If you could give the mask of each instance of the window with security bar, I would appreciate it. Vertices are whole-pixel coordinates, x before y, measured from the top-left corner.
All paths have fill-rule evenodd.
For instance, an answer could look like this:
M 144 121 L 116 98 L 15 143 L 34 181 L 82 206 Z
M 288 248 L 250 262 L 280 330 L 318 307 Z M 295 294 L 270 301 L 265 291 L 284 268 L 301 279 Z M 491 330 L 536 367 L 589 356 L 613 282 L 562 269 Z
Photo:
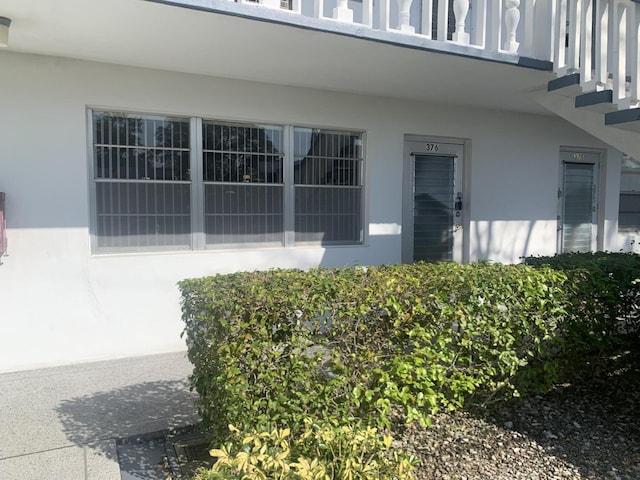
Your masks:
M 618 220 L 618 231 L 625 233 L 636 233 L 640 231 L 640 161 L 624 154 L 622 158 Z
M 203 121 L 203 167 L 205 232 L 207 245 L 260 243 L 282 242 L 284 237 L 283 212 L 284 203 L 283 166 L 283 128 L 278 126 L 215 123 L 210 121 Z
M 96 253 L 216 248 L 227 246 L 317 244 L 333 245 L 362 244 L 363 232 L 362 133 L 346 131 L 172 117 L 93 111 L 92 116 L 94 191 L 93 245 Z M 200 136 L 191 131 L 194 125 L 201 129 Z
M 114 113 L 93 112 L 93 148 L 95 187 L 95 245 L 98 252 L 179 249 L 191 249 L 191 197 L 189 119 L 155 116 L 132 116 Z
M 362 145 L 362 137 L 358 133 L 306 128 L 294 128 L 294 171 L 295 193 L 295 242 L 320 242 L 326 244 L 356 244 L 362 242 L 362 183 L 361 179 Z

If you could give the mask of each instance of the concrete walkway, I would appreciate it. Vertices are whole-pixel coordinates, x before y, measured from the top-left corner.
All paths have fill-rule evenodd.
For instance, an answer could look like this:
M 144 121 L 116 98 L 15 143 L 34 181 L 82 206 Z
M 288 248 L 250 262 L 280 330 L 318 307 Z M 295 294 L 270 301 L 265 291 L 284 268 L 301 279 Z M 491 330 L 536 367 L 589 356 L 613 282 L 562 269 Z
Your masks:
M 197 396 L 189 391 L 187 378 L 192 368 L 184 352 L 11 373 L 0 374 L 0 480 L 121 480 L 116 451 L 116 439 L 196 423 L 198 419 L 194 403 Z

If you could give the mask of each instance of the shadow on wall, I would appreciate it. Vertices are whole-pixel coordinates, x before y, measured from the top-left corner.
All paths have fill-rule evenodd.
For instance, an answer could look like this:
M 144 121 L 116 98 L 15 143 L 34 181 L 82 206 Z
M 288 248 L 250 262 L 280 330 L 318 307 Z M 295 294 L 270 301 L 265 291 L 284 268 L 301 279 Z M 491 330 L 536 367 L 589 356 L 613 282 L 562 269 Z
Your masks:
M 97 453 L 115 461 L 115 449 L 110 449 L 103 441 L 163 430 L 192 424 L 199 421 L 195 405 L 197 395 L 189 391 L 189 383 L 187 379 L 179 381 L 160 381 L 140 383 L 113 390 L 70 399 L 62 401 L 55 409 L 68 440 L 74 444 L 84 445 L 97 451 Z
M 499 251 L 501 256 L 500 262 L 505 258 L 515 262 L 525 256 L 541 254 L 554 254 L 556 246 L 556 238 L 550 239 L 544 244 L 545 251 L 540 251 L 540 245 L 532 245 L 533 232 L 539 222 L 538 220 L 521 221 L 514 222 L 515 229 L 504 227 L 510 222 L 478 221 L 472 231 L 472 245 L 471 257 L 478 260 L 492 260 Z

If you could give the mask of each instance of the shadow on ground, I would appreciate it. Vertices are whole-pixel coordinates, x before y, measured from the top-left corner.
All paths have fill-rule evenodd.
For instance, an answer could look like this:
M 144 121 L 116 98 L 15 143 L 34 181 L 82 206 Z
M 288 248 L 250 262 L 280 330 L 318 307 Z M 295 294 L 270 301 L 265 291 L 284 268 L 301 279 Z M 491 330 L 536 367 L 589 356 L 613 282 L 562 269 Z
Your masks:
M 145 382 L 112 390 L 74 398 L 62 401 L 55 409 L 68 440 L 74 444 L 85 445 L 96 450 L 98 454 L 117 461 L 115 448 L 110 448 L 104 440 L 117 439 L 193 424 L 198 421 L 195 404 L 197 395 L 189 391 L 189 380 L 181 381 L 165 381 Z
M 581 478 L 590 479 L 610 478 L 615 479 L 640 479 L 640 365 L 628 365 L 623 368 L 587 373 L 569 384 L 559 386 L 547 394 L 519 400 L 494 413 L 493 421 L 499 426 L 507 426 L 535 441 L 548 453 L 574 466 L 580 473 Z
M 433 417 L 433 425 L 427 429 L 413 424 L 397 429 L 399 446 L 422 459 L 416 473 L 417 480 L 449 480 L 461 478 L 468 480 L 512 480 L 516 479 L 539 480 L 640 480 L 640 364 L 627 364 L 622 367 L 609 368 L 604 371 L 584 371 L 582 377 L 555 388 L 547 394 L 492 404 L 488 409 L 476 405 L 452 413 L 442 412 Z

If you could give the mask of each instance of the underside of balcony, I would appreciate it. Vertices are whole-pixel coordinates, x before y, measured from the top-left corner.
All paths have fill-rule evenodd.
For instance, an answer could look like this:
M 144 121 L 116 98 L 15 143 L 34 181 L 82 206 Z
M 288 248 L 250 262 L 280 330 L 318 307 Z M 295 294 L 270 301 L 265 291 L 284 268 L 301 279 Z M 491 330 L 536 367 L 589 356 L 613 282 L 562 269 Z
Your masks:
M 4 0 L 0 15 L 12 18 L 10 51 L 72 58 L 292 86 L 447 104 L 545 114 L 546 110 L 523 93 L 539 88 L 553 78 L 550 62 L 534 61 L 511 52 L 488 50 L 391 30 L 383 31 L 334 20 L 302 17 L 291 12 L 220 0 L 182 2 L 181 6 L 164 2 L 136 0 L 59 0 L 49 3 L 33 0 Z

